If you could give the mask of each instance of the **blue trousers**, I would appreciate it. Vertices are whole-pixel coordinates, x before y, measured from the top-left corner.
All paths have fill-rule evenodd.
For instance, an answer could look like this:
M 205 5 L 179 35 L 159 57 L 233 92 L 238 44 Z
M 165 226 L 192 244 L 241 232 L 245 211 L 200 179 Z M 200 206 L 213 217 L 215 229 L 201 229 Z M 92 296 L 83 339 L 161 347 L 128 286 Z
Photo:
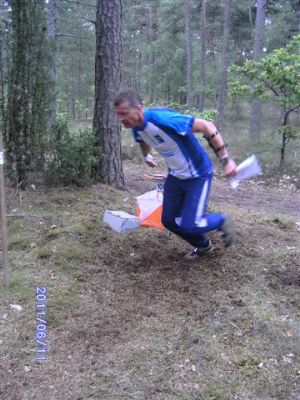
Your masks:
M 193 246 L 198 247 L 204 247 L 208 245 L 209 241 L 204 233 L 212 230 L 219 229 L 223 223 L 224 219 L 224 214 L 218 214 L 214 213 L 206 214 L 207 203 L 211 185 L 212 173 L 203 177 L 181 180 L 169 174 L 164 187 L 164 194 L 162 218 L 162 223 L 166 228 L 179 236 Z

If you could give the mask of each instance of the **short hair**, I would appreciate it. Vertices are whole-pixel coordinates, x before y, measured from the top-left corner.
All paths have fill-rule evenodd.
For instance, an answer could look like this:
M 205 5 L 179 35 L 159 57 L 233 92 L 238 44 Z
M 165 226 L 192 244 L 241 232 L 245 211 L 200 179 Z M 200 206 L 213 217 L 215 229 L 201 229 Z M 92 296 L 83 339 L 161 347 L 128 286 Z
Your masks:
M 114 106 L 116 107 L 120 105 L 122 103 L 126 101 L 130 104 L 131 107 L 137 107 L 138 105 L 142 105 L 142 101 L 141 97 L 134 89 L 130 88 L 125 88 L 118 92 L 115 97 L 114 102 Z

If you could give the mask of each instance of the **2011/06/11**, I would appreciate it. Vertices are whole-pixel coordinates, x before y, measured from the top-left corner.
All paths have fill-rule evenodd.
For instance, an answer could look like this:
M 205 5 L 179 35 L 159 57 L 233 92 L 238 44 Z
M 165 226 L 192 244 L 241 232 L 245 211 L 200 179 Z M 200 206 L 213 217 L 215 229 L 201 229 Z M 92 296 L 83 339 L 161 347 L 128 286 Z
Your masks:
M 47 336 L 47 321 L 45 320 L 46 312 L 46 299 L 47 301 L 46 295 L 47 291 L 45 287 L 37 287 L 36 290 L 36 319 L 37 323 L 36 342 L 40 347 L 36 349 L 36 361 L 43 361 L 48 359 L 45 355 L 47 347 L 45 340 Z M 41 301 L 44 303 L 37 303 Z M 39 317 L 42 316 L 45 318 L 42 318 Z

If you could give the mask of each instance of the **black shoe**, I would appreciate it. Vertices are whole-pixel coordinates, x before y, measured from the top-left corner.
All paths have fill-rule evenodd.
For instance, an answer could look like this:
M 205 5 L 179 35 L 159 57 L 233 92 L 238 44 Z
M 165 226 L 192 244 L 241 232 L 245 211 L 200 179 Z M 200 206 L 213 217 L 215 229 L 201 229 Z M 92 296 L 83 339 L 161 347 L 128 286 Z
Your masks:
M 234 244 L 235 242 L 235 234 L 232 222 L 231 223 L 231 218 L 227 215 L 225 213 L 224 220 L 224 221 L 220 229 L 221 232 L 223 232 L 222 235 L 223 245 L 226 247 L 228 247 Z
M 196 260 L 203 255 L 213 250 L 213 246 L 210 240 L 208 244 L 206 247 L 196 247 L 193 251 L 188 253 L 184 256 L 184 260 L 191 261 Z

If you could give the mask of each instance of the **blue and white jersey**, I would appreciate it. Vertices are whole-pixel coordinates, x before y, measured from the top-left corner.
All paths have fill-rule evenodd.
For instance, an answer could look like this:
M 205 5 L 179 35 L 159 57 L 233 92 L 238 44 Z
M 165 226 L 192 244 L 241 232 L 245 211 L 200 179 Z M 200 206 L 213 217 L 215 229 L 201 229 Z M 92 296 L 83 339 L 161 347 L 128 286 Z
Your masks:
M 212 163 L 207 153 L 198 140 L 192 132 L 192 128 L 195 117 L 190 115 L 183 115 L 171 109 L 165 108 L 150 108 L 144 110 L 144 126 L 140 128 L 133 128 L 133 135 L 136 142 L 145 143 L 154 148 L 159 154 L 165 158 L 170 174 L 179 179 L 187 179 L 194 178 L 206 175 L 212 171 Z

